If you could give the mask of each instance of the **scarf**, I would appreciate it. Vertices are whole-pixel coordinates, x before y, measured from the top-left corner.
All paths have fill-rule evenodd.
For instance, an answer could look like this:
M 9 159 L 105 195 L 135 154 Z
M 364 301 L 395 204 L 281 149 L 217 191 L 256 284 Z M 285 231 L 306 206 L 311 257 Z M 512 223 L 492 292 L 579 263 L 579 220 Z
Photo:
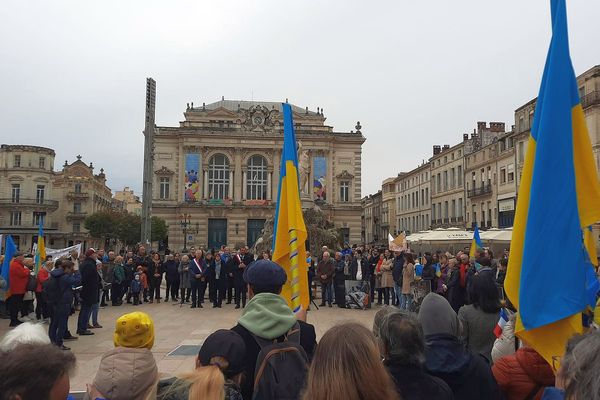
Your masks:
M 468 264 L 460 264 L 459 268 L 460 276 L 460 285 L 462 288 L 466 287 L 466 280 Z
M 383 259 L 379 259 L 377 264 L 376 267 L 376 271 L 377 273 L 381 272 L 381 268 L 383 261 Z

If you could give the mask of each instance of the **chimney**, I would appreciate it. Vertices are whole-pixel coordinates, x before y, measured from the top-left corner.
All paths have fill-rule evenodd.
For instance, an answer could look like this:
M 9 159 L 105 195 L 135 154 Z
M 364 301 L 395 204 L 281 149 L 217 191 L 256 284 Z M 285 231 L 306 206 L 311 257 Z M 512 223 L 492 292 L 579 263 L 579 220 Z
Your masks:
M 501 122 L 490 122 L 490 130 L 493 132 L 498 132 L 502 133 L 505 132 L 505 123 Z
M 477 132 L 480 133 L 481 133 L 486 130 L 486 125 L 487 125 L 485 121 L 480 121 L 478 122 L 477 123 Z
M 444 145 L 442 149 L 442 151 L 446 151 L 450 149 L 450 145 Z
M 463 142 L 468 141 L 469 139 L 469 135 L 467 134 L 463 134 Z
M 435 156 L 441 153 L 441 146 L 439 145 L 434 145 L 433 148 L 433 155 Z

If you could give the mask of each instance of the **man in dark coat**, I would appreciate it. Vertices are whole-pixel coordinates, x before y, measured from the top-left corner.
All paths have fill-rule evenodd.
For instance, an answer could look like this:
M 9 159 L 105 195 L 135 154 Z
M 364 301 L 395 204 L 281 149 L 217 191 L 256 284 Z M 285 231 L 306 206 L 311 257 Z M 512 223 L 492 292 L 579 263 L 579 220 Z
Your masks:
M 351 274 L 352 280 L 368 280 L 369 274 L 368 262 L 367 258 L 363 256 L 362 252 L 360 249 L 356 251 L 355 256 L 352 260 L 351 267 Z
M 90 318 L 93 305 L 99 303 L 100 277 L 97 270 L 97 265 L 96 261 L 98 257 L 97 253 L 93 248 L 89 248 L 86 252 L 84 261 L 80 264 L 81 286 L 82 286 L 80 294 L 81 300 L 81 308 L 78 319 L 77 335 L 92 335 L 95 334 L 88 329 L 88 322 Z
M 235 295 L 235 309 L 240 309 L 240 300 L 241 302 L 241 307 L 245 307 L 247 296 L 247 287 L 244 281 L 243 276 L 246 267 L 254 261 L 254 258 L 252 254 L 248 252 L 248 246 L 243 246 L 240 250 L 240 252 L 232 257 L 231 269 L 233 272 Z
M 249 302 L 237 324 L 232 330 L 241 336 L 246 345 L 245 372 L 246 379 L 242 382 L 241 389 L 244 400 L 252 400 L 256 362 L 261 349 L 254 336 L 265 339 L 281 342 L 285 340 L 285 336 L 297 322 L 300 332 L 300 346 L 304 349 L 310 361 L 316 346 L 316 335 L 314 326 L 302 321 L 299 315 L 298 320 L 285 301 L 280 295 L 283 285 L 287 279 L 285 271 L 278 265 L 269 260 L 259 259 L 248 266 L 243 277 L 249 288 Z
M 394 295 L 395 293 L 393 305 L 399 305 L 402 292 L 403 275 L 404 257 L 404 253 L 396 251 L 395 256 L 393 263 L 393 267 L 392 272 L 394 283 Z
M 319 262 L 317 268 L 317 275 L 321 284 L 322 292 L 322 301 L 320 305 L 325 306 L 327 302 L 330 308 L 332 307 L 333 297 L 333 278 L 335 274 L 335 261 L 330 257 L 330 253 L 326 251 L 323 254 L 322 258 Z
M 165 301 L 169 301 L 169 295 L 171 298 L 171 300 L 176 301 L 178 297 L 179 283 L 179 274 L 178 269 L 179 263 L 175 260 L 173 255 L 166 256 L 166 261 L 163 266 L 165 272 L 166 284 L 166 292 Z

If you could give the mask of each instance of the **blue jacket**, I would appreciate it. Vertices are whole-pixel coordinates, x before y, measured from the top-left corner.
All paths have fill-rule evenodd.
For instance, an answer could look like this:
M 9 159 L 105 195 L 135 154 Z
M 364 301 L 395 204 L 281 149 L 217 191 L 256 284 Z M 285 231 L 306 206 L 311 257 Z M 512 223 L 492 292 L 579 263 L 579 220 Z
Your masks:
M 75 276 L 66 274 L 62 268 L 56 268 L 50 272 L 51 277 L 58 280 L 59 289 L 62 294 L 61 300 L 59 305 L 69 305 L 73 303 L 73 293 L 72 289 L 78 282 L 78 278 Z

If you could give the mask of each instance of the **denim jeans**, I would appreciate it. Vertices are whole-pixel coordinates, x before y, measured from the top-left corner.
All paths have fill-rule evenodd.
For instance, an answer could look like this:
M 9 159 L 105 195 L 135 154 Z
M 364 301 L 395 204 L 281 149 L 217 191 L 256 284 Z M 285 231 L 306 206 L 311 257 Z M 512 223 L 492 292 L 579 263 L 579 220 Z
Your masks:
M 71 310 L 71 304 L 58 304 L 53 306 L 52 316 L 49 328 L 49 335 L 51 342 L 59 346 L 63 346 L 63 340 L 65 333 L 67 329 L 68 318 Z
M 401 305 L 402 289 L 400 284 L 394 283 L 394 288 L 396 303 L 399 307 Z
M 81 302 L 81 306 L 78 318 L 77 331 L 77 333 L 87 330 L 88 322 L 90 318 L 92 311 L 92 307 L 94 306 L 82 304 Z
M 402 294 L 401 303 L 400 308 L 404 310 L 410 310 L 410 307 L 412 304 L 413 297 L 412 294 Z
M 322 304 L 329 303 L 327 304 L 332 304 L 333 300 L 333 284 L 331 283 L 323 283 L 321 284 L 322 290 Z
M 99 324 L 98 321 L 99 303 L 96 303 L 92 305 L 91 310 L 91 316 L 92 325 L 97 325 Z M 90 319 L 89 317 L 88 320 Z

